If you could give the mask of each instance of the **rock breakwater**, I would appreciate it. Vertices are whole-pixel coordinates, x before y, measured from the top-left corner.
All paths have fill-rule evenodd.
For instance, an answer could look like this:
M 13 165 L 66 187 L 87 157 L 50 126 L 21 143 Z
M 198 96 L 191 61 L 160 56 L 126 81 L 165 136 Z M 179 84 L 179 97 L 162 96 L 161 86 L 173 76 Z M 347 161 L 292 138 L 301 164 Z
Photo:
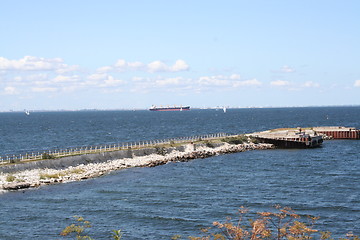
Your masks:
M 137 156 L 121 159 L 109 160 L 105 162 L 97 163 L 81 164 L 77 166 L 72 166 L 62 169 L 53 169 L 49 168 L 43 169 L 42 168 L 26 170 L 12 173 L 0 173 L 0 189 L 7 190 L 15 190 L 34 187 L 38 187 L 42 185 L 77 181 L 101 176 L 112 171 L 134 167 L 153 167 L 165 164 L 171 162 L 185 162 L 193 159 L 210 157 L 215 155 L 255 150 L 270 149 L 275 147 L 271 144 L 253 144 L 253 143 L 234 145 L 226 143 L 223 143 L 215 147 L 211 147 L 204 145 L 200 145 L 188 144 L 184 146 L 184 151 L 180 151 L 176 150 L 172 151 L 165 151 L 160 154 L 153 153 L 145 156 Z

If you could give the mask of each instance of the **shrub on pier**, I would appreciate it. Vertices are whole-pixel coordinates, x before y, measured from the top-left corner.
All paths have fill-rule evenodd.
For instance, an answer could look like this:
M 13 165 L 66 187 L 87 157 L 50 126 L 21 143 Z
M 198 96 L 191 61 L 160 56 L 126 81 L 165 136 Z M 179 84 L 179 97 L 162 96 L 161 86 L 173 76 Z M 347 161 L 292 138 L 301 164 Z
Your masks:
M 11 158 L 10 163 L 19 163 L 20 161 L 20 159 L 14 158 L 16 159 L 12 159 Z
M 250 137 L 250 141 L 255 144 L 261 143 L 260 142 L 257 138 L 253 137 Z
M 206 146 L 207 147 L 211 148 L 215 148 L 217 146 L 215 144 L 207 140 L 205 141 L 204 142 Z
M 239 136 L 231 137 L 227 137 L 222 139 L 222 141 L 227 143 L 236 145 L 246 143 L 248 142 L 248 137 L 244 135 L 237 135 Z
M 53 159 L 56 158 L 52 155 L 48 153 L 44 152 L 42 155 L 42 159 Z

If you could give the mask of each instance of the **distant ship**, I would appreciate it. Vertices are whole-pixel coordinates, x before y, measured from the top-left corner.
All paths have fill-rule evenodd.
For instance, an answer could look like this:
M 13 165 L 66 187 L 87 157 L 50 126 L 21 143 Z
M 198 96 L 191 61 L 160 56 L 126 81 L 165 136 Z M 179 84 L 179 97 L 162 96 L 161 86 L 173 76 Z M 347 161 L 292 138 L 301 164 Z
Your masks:
M 149 110 L 152 111 L 185 111 L 190 110 L 190 106 L 177 106 L 169 107 L 171 106 L 163 107 L 164 106 L 157 107 L 153 105 Z

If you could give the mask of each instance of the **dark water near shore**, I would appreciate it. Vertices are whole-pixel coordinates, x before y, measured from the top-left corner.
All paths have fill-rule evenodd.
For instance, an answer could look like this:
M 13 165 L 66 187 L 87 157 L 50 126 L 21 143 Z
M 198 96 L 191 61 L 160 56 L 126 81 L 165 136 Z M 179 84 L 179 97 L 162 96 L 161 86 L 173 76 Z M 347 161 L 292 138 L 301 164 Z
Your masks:
M 269 210 L 275 204 L 292 207 L 298 213 L 319 216 L 318 227 L 323 230 L 330 230 L 339 236 L 351 231 L 360 235 L 360 141 L 339 140 L 325 142 L 322 148 L 299 150 L 275 150 L 253 151 L 219 156 L 182 163 L 172 163 L 154 168 L 136 168 L 119 171 L 100 178 L 65 184 L 42 187 L 38 189 L 0 194 L 0 239 L 44 239 L 59 239 L 59 232 L 72 222 L 71 217 L 77 214 L 91 221 L 93 226 L 89 233 L 96 239 L 107 239 L 112 229 L 122 229 L 125 233 L 123 239 L 171 239 L 171 235 L 180 234 L 184 236 L 198 235 L 199 229 L 210 226 L 213 221 L 222 221 L 228 216 L 234 216 L 239 206 L 245 206 L 255 211 Z M 221 132 L 232 133 L 244 133 L 281 127 L 294 127 L 342 125 L 360 128 L 360 107 L 319 108 L 249 109 L 228 110 L 225 115 L 222 111 L 208 110 L 194 110 L 187 112 L 111 111 L 97 112 L 67 112 L 33 113 L 28 117 L 21 113 L 0 113 L 0 155 L 54 148 L 168 138 Z

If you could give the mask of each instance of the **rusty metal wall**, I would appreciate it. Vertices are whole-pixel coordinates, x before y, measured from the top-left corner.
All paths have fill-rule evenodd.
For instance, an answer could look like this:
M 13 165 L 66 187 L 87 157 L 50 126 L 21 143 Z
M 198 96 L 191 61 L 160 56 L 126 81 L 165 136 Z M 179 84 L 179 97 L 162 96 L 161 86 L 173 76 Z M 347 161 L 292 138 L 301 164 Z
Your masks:
M 318 131 L 316 132 L 324 134 L 328 136 L 332 136 L 335 139 L 360 139 L 360 130 L 351 130 L 347 131 Z

